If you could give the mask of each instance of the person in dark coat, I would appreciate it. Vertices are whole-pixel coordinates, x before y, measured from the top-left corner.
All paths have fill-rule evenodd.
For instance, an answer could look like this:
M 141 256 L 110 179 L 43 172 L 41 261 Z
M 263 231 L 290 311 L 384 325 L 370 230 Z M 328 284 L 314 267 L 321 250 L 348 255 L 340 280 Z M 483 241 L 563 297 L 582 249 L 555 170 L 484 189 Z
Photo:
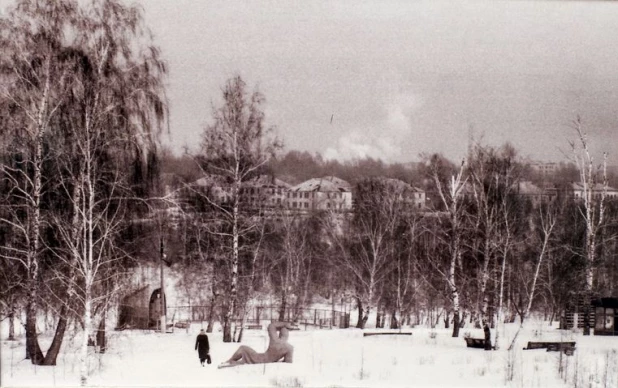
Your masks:
M 207 360 L 209 365 L 211 362 L 209 352 L 209 342 L 208 337 L 202 328 L 196 339 L 195 348 L 198 352 L 198 355 L 202 366 L 204 366 L 204 362 Z

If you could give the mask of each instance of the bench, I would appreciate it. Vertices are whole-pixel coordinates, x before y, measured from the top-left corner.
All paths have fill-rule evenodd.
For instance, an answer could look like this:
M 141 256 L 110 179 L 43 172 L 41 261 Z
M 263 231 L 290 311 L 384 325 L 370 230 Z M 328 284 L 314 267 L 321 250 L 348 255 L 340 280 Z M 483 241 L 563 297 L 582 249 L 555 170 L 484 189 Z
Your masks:
M 384 335 L 412 335 L 412 333 L 410 332 L 365 332 L 364 334 L 363 332 L 363 337 L 373 336 Z
M 576 342 L 528 342 L 527 347 L 523 350 L 544 349 L 548 351 L 559 351 L 563 352 L 567 355 L 572 355 L 575 350 Z
M 485 339 L 483 338 L 477 338 L 467 337 L 463 339 L 465 339 L 467 347 L 470 348 L 476 348 L 485 349 Z
M 174 324 L 174 327 L 182 329 L 188 328 L 190 325 L 191 324 L 187 321 L 179 321 Z

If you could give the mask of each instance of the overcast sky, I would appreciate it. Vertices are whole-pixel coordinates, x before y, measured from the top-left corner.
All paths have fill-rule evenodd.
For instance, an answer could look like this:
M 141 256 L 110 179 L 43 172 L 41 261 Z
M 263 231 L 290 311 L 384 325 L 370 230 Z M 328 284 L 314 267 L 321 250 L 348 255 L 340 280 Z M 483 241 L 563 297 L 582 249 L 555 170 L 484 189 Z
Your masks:
M 211 101 L 218 105 L 225 80 L 239 73 L 251 88 L 257 86 L 266 98 L 267 123 L 276 127 L 287 148 L 317 152 L 328 158 L 377 157 L 390 161 L 414 161 L 421 152 L 441 152 L 454 159 L 465 154 L 469 131 L 489 144 L 513 143 L 524 156 L 547 161 L 561 159 L 575 133 L 569 124 L 580 114 L 597 150 L 609 151 L 613 165 L 618 163 L 618 2 L 533 1 L 451 2 L 421 1 L 271 1 L 141 0 L 147 21 L 170 66 L 168 94 L 171 112 L 171 135 L 164 140 L 176 150 L 198 143 L 200 131 L 211 116 Z

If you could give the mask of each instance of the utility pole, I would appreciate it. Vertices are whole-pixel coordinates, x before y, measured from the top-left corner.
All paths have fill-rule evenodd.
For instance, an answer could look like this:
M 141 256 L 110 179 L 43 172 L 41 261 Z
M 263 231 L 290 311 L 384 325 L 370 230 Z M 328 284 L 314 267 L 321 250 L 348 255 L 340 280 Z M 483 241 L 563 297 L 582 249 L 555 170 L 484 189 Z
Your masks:
M 164 280 L 164 266 L 165 258 L 163 238 L 161 236 L 160 241 L 160 301 L 161 307 L 160 326 L 161 332 L 164 333 L 166 332 L 166 313 L 165 298 L 164 285 L 165 287 Z

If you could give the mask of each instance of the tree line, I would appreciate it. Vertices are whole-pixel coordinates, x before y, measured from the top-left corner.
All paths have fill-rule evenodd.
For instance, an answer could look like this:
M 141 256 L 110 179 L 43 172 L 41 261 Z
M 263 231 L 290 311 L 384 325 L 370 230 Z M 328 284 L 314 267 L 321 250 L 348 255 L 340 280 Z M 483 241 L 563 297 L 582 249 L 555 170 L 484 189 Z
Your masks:
M 167 68 L 143 23 L 139 8 L 126 6 L 115 0 L 84 2 L 64 1 L 19 0 L 0 21 L 0 76 L 2 83 L 0 106 L 0 159 L 0 255 L 3 271 L 2 293 L 3 309 L 13 318 L 21 308 L 25 311 L 26 355 L 34 364 L 54 365 L 67 330 L 81 330 L 81 384 L 87 384 L 87 346 L 92 341 L 95 328 L 112 306 L 123 277 L 132 260 L 129 225 L 150 207 L 149 199 L 156 190 L 158 134 L 165 129 L 167 112 L 163 83 Z M 48 310 L 56 319 L 55 335 L 48 351 L 41 349 L 37 328 L 37 316 Z
M 255 114 L 262 96 L 249 93 L 239 76 L 226 83 L 224 104 L 214 113 L 215 123 L 205 128 L 202 151 L 193 156 L 202 174 L 220 175 L 232 186 L 232 203 L 217 203 L 214 185 L 198 190 L 187 184 L 191 199 L 185 213 L 192 233 L 199 233 L 203 246 L 192 250 L 203 253 L 213 278 L 212 293 L 221 299 L 218 306 L 226 342 L 240 339 L 248 305 L 262 293 L 276 297 L 281 318 L 287 310 L 296 315 L 318 295 L 333 300 L 341 294 L 353 298 L 358 312 L 357 326 L 363 328 L 373 313 L 379 318 L 389 313 L 392 327 L 438 312 L 447 326 L 453 324 L 453 337 L 467 321 L 478 327 L 497 327 L 495 323 L 519 319 L 522 324 L 532 312 L 542 312 L 548 319 L 557 320 L 570 300 L 599 294 L 607 296 L 616 292 L 615 205 L 607 195 L 609 181 L 605 160 L 597 165 L 589 151 L 587 137 L 580 120 L 574 121 L 573 164 L 564 165 L 556 177 L 554 196 L 527 196 L 519 190 L 520 183 L 532 180 L 542 185 L 547 176 L 535 176 L 528 164 L 509 143 L 500 147 L 474 143 L 462 163 L 456 164 L 437 154 L 427 155 L 411 173 L 433 197 L 432 211 L 417 211 L 407 200 L 411 187 L 398 178 L 367 174 L 353 179 L 354 209 L 348 213 L 321 211 L 302 214 L 281 210 L 258 213 L 237 194 L 241 185 L 255 176 L 272 172 L 278 162 L 271 162 L 280 143 L 261 130 L 263 116 Z M 313 170 L 309 155 L 293 151 L 280 160 L 302 160 L 312 175 L 325 170 Z M 585 187 L 581 200 L 573 197 L 572 179 Z M 590 331 L 590 311 L 586 310 L 585 333 Z M 351 163 L 338 166 L 363 174 Z M 390 171 L 388 165 L 381 164 L 381 171 Z M 495 341 L 500 340 L 500 332 L 494 332 Z M 313 167 L 325 165 L 317 160 Z

